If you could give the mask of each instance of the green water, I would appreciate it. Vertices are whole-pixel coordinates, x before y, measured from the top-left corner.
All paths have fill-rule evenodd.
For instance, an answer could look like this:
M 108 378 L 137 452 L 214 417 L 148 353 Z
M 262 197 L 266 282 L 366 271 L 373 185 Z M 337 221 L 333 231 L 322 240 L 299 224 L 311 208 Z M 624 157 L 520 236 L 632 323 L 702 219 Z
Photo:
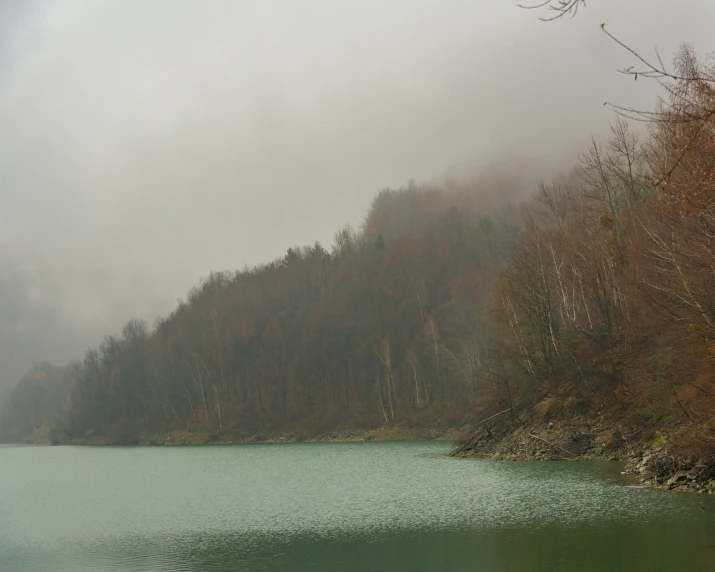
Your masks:
M 715 570 L 715 495 L 678 494 L 628 488 L 615 463 L 507 463 L 447 459 L 448 443 L 359 443 L 353 444 L 307 444 L 158 448 L 0 447 L 0 572 L 127 571 L 383 571 L 460 570 L 489 571 L 598 571 Z

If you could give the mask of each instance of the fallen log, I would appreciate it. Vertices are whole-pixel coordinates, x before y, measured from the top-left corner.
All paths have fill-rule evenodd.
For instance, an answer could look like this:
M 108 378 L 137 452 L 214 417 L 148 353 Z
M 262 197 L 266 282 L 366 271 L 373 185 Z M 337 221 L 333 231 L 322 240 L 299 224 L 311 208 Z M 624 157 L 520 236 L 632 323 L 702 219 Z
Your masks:
M 557 448 L 562 450 L 569 454 L 570 456 L 574 457 L 579 456 L 574 453 L 568 450 L 561 446 L 554 443 L 552 443 L 534 434 L 533 431 L 529 431 L 529 436 L 535 439 L 543 442 L 549 445 L 549 446 Z

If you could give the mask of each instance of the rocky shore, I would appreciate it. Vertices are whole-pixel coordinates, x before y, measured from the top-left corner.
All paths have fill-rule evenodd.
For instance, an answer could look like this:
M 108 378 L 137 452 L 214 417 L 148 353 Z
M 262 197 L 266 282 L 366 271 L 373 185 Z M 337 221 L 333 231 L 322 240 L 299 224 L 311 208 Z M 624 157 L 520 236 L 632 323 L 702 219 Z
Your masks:
M 473 433 L 471 437 L 455 445 L 450 455 L 457 457 L 473 457 L 497 460 L 522 461 L 544 461 L 585 459 L 600 460 L 614 460 L 625 459 L 635 453 L 638 445 L 631 442 L 628 434 L 624 435 L 623 428 L 607 425 L 601 425 L 582 421 L 567 423 L 525 424 L 514 428 L 507 426 L 480 429 Z
M 698 459 L 694 457 L 681 458 L 669 455 L 665 449 L 646 450 L 630 458 L 624 474 L 637 476 L 643 485 L 661 489 L 686 491 L 711 494 L 715 494 L 715 459 L 705 457 Z
M 623 474 L 636 477 L 644 487 L 715 494 L 715 458 L 703 457 L 684 457 L 672 453 L 667 436 L 661 433 L 645 442 L 641 437 L 642 431 L 630 430 L 624 425 L 616 423 L 598 423 L 583 419 L 569 422 L 530 423 L 514 427 L 481 428 L 457 443 L 450 454 L 459 458 L 477 458 L 507 461 L 605 460 L 626 462 Z

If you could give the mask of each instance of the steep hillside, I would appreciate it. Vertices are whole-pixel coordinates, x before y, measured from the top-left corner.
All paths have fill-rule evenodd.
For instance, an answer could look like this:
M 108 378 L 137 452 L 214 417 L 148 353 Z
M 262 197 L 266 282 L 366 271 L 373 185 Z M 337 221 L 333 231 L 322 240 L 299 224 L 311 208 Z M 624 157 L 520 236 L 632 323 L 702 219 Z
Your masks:
M 175 442 L 175 433 L 190 441 L 263 439 L 281 435 L 290 439 L 379 428 L 442 429 L 473 422 L 456 454 L 517 454 L 529 458 L 542 428 L 556 422 L 560 435 L 581 438 L 580 454 L 620 454 L 656 445 L 673 458 L 715 458 L 715 147 L 715 70 L 685 46 L 678 55 L 666 98 L 655 111 L 640 114 L 649 122 L 648 132 L 635 134 L 621 115 L 613 124 L 610 137 L 583 150 L 578 168 L 550 184 L 540 183 L 530 202 L 498 209 L 490 184 L 421 186 L 382 191 L 375 197 L 359 233 L 347 227 L 337 232 L 329 252 L 320 245 L 289 248 L 285 256 L 266 265 L 237 272 L 216 272 L 196 286 L 171 314 L 149 329 L 142 321 L 130 320 L 119 336 L 109 336 L 79 364 L 57 439 L 78 442 Z M 39 417 L 9 422 L 12 429 L 37 427 Z M 546 449 L 573 450 L 575 445 L 552 443 Z M 13 400 L 28 392 L 26 382 Z M 496 186 L 506 197 L 515 191 Z
M 493 309 L 494 323 L 492 351 L 486 361 L 485 372 L 504 387 L 509 399 L 501 403 L 505 413 L 478 426 L 456 453 L 527 455 L 543 447 L 538 433 L 550 424 L 573 427 L 575 435 L 596 424 L 610 435 L 617 429 L 621 451 L 628 451 L 628 443 L 641 450 L 654 447 L 676 472 L 680 458 L 689 471 L 698 458 L 705 464 L 715 461 L 715 150 L 712 136 L 715 125 L 715 69 L 686 47 L 676 57 L 676 72 L 667 88 L 668 99 L 654 112 L 644 113 L 650 128 L 643 142 L 631 132 L 623 119 L 618 118 L 607 141 L 594 143 L 583 152 L 577 178 L 569 184 L 540 185 L 539 207 L 533 208 L 507 266 L 496 278 Z M 512 438 L 514 427 L 531 425 L 535 431 L 517 444 Z M 563 441 L 546 448 L 559 455 L 570 448 Z M 595 438 L 589 450 L 598 448 Z
M 281 432 L 300 438 L 341 429 L 367 429 L 381 426 L 446 427 L 461 423 L 473 412 L 478 394 L 477 371 L 484 348 L 483 341 L 492 281 L 520 230 L 516 211 L 482 212 L 476 189 L 447 190 L 412 185 L 406 189 L 381 191 L 373 202 L 361 233 L 347 227 L 337 232 L 330 253 L 320 245 L 290 248 L 283 258 L 261 267 L 238 272 L 218 272 L 203 280 L 172 313 L 150 330 L 141 321 L 129 321 L 119 336 L 108 336 L 99 348 L 88 351 L 80 367 L 64 425 L 69 438 L 81 439 L 87 436 L 111 442 L 133 442 L 145 433 L 169 430 L 208 433 L 214 438 L 268 436 Z

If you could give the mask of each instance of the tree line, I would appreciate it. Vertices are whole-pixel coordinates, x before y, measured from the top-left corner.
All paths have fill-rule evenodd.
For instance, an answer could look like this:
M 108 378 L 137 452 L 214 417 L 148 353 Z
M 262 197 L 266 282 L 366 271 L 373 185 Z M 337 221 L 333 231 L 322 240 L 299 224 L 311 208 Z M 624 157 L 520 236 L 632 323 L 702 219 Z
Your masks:
M 674 73 L 657 71 L 667 93 L 655 110 L 642 112 L 622 108 L 606 141 L 593 143 L 582 153 L 579 166 L 570 178 L 538 186 L 537 203 L 530 210 L 507 267 L 498 276 L 494 288 L 495 340 L 484 370 L 487 377 L 503 377 L 512 397 L 501 401 L 505 407 L 513 408 L 512 398 L 533 407 L 532 412 L 553 415 L 573 415 L 589 412 L 595 402 L 605 402 L 633 420 L 635 426 L 662 423 L 671 428 L 684 423 L 680 446 L 703 453 L 715 450 L 715 291 L 715 67 L 685 45 L 676 56 Z M 628 115 L 646 124 L 643 140 L 628 128 Z
M 71 369 L 74 383 L 60 423 L 70 437 L 97 433 L 121 440 L 146 430 L 202 428 L 218 434 L 318 433 L 338 428 L 414 425 L 456 424 L 502 412 L 512 423 L 531 415 L 572 416 L 591 412 L 605 403 L 638 423 L 686 423 L 694 446 L 705 447 L 714 441 L 715 347 L 715 67 L 685 46 L 675 57 L 675 72 L 659 75 L 667 94 L 655 110 L 633 116 L 647 127 L 634 132 L 622 107 L 606 140 L 590 142 L 573 171 L 550 182 L 540 182 L 533 197 L 519 204 L 495 209 L 486 188 L 411 184 L 398 190 L 383 190 L 375 197 L 359 232 L 347 226 L 337 232 L 329 250 L 318 244 L 290 248 L 283 257 L 268 264 L 236 272 L 216 272 L 200 282 L 174 310 L 151 328 L 139 320 L 130 320 L 119 335 L 109 336 Z
M 125 435 L 161 428 L 206 429 L 216 433 L 265 434 L 281 430 L 302 434 L 337 428 L 370 427 L 387 424 L 454 424 L 471 413 L 478 390 L 477 368 L 484 350 L 482 340 L 491 283 L 520 231 L 518 211 L 507 208 L 492 213 L 480 213 L 479 195 L 465 188 L 451 189 L 411 184 L 406 188 L 382 191 L 375 197 L 360 232 L 347 226 L 336 233 L 329 252 L 319 244 L 289 248 L 284 257 L 262 266 L 235 272 L 215 272 L 195 286 L 170 315 L 158 321 L 152 329 L 140 320 L 130 320 L 119 335 L 106 337 L 99 347 L 88 350 L 75 372 L 76 382 L 70 398 L 64 428 L 72 437 L 92 433 Z

